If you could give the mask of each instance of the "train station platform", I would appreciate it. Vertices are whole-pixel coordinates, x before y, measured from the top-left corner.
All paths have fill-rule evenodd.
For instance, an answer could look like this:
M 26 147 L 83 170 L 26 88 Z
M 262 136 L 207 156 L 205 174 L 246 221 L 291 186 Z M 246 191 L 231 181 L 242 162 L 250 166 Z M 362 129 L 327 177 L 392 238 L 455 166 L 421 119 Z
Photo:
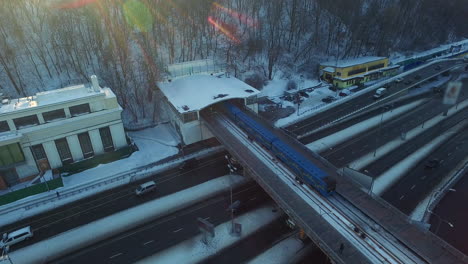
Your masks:
M 432 233 L 417 226 L 406 216 L 380 198 L 370 196 L 348 177 L 338 174 L 336 168 L 317 154 L 312 152 L 299 142 L 282 131 L 273 127 L 255 115 L 244 109 L 244 112 L 275 134 L 280 139 L 293 148 L 337 180 L 337 193 L 343 197 L 371 219 L 377 223 L 400 242 L 416 254 L 426 263 L 468 263 L 468 258 L 462 253 Z M 300 226 L 304 228 L 308 236 L 327 254 L 338 263 L 365 263 L 370 261 L 364 255 L 345 239 L 318 214 L 312 210 L 304 200 L 296 194 L 258 157 L 244 145 L 240 144 L 238 139 L 230 133 L 229 129 L 223 125 L 218 115 L 204 112 L 202 116 L 206 125 L 231 154 L 235 156 L 260 184 L 273 198 Z M 342 240 L 346 249 L 340 255 L 339 248 Z

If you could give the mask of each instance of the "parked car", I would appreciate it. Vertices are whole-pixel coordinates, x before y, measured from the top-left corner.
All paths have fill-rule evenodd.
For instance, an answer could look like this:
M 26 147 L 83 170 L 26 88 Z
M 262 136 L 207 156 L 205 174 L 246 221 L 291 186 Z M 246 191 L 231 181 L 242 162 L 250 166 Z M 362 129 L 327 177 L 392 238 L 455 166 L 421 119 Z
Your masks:
M 425 167 L 425 168 L 430 169 L 434 169 L 440 166 L 440 162 L 439 160 L 434 158 L 435 159 L 431 159 L 426 162 Z
M 330 103 L 338 99 L 334 98 L 336 97 L 331 96 L 327 96 L 327 97 L 321 99 L 322 102 L 326 103 Z
M 298 94 L 303 97 L 308 98 L 309 98 L 309 96 L 306 92 L 302 91 L 299 91 Z
M 140 196 L 146 193 L 154 191 L 156 188 L 156 183 L 154 181 L 150 181 L 140 185 L 135 191 L 136 195 L 139 196 Z
M 344 89 L 340 91 L 339 96 L 343 96 L 342 97 L 350 95 L 351 93 L 349 90 L 345 89 Z
M 30 226 L 26 226 L 28 227 L 25 227 L 9 233 L 4 233 L 1 241 L 0 242 L 0 248 L 3 248 L 7 246 L 10 246 L 29 239 L 34 236 Z

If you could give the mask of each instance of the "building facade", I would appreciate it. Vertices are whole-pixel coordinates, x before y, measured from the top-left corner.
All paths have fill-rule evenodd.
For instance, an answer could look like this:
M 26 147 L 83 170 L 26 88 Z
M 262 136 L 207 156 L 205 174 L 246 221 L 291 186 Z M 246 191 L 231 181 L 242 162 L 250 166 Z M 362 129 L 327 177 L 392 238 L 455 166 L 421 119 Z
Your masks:
M 122 109 L 119 105 L 115 94 L 108 88 L 100 88 L 96 76 L 91 76 L 92 84 L 73 86 L 61 89 L 37 93 L 33 96 L 11 100 L 3 99 L 0 109 L 0 190 L 37 176 L 42 171 L 53 169 L 107 152 L 113 151 L 126 146 L 127 142 L 121 118 Z
M 204 140 L 214 137 L 206 126 L 205 126 L 200 118 L 200 111 L 217 103 L 228 100 L 234 100 L 245 105 L 251 110 L 258 113 L 257 95 L 259 91 L 249 85 L 226 73 L 224 68 L 211 60 L 195 61 L 175 64 L 168 67 L 169 76 L 164 81 L 157 83 L 157 88 L 161 91 L 164 96 L 164 100 L 167 117 L 178 132 L 181 137 L 183 144 L 188 145 Z
M 376 80 L 386 76 L 396 75 L 400 66 L 396 65 L 389 66 L 388 58 L 384 57 L 362 57 L 359 58 L 326 62 L 320 65 L 321 77 L 324 80 L 332 84 L 336 87 L 340 89 L 374 80 Z

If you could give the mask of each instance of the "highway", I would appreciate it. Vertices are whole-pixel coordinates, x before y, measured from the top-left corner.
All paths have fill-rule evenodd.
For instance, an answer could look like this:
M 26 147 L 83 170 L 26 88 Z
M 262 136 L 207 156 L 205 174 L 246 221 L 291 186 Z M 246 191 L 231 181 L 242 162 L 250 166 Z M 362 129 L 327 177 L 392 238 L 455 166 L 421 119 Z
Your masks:
M 433 139 L 439 136 L 449 129 L 463 120 L 468 119 L 468 108 L 454 115 L 449 117 L 433 127 L 423 132 L 419 135 L 408 142 L 397 148 L 386 155 L 379 159 L 374 161 L 370 164 L 361 169 L 362 172 L 365 172 L 371 175 L 379 175 L 387 170 L 392 166 L 396 164 L 412 153 L 416 151 L 428 143 Z
M 338 105 L 288 126 L 284 129 L 297 136 L 302 135 L 307 132 L 317 129 L 339 118 L 362 108 L 376 101 L 373 98 L 374 91 L 370 91 L 353 98 L 353 99 Z M 398 83 L 394 81 L 389 85 L 385 85 L 388 89 L 389 95 L 420 82 L 428 76 L 443 72 L 454 65 L 454 61 L 443 61 L 411 73 L 404 77 L 404 81 Z M 435 69 L 436 65 L 440 65 L 441 69 L 437 70 Z M 415 80 L 415 76 L 420 76 L 420 80 Z M 385 104 L 386 99 L 381 99 L 382 104 Z M 407 84 L 408 80 L 412 82 Z
M 156 198 L 168 195 L 199 184 L 229 173 L 226 164 L 224 153 L 217 153 L 216 155 L 203 158 L 199 160 L 199 164 L 195 168 L 182 171 L 177 168 L 170 170 L 164 172 L 142 180 L 133 182 L 123 186 L 97 194 L 91 197 L 86 198 L 30 218 L 24 219 L 13 224 L 1 228 L 0 233 L 11 231 L 26 226 L 31 226 L 34 232 L 34 238 L 12 246 L 13 250 L 35 243 L 39 241 L 93 221 Z M 157 190 L 141 197 L 137 197 L 134 192 L 138 185 L 149 180 L 154 180 L 157 184 Z
M 341 168 L 360 157 L 372 152 L 377 148 L 396 138 L 400 137 L 401 133 L 412 129 L 423 123 L 424 121 L 444 112 L 444 110 L 450 107 L 441 104 L 441 99 L 437 98 L 432 100 L 417 107 L 411 111 L 403 114 L 384 123 L 368 130 L 346 141 L 339 145 L 321 152 L 320 155 L 325 158 L 337 167 Z M 376 178 L 379 175 L 369 175 Z M 393 164 L 385 164 L 390 167 Z
M 99 242 L 92 246 L 51 262 L 52 263 L 65 263 L 69 264 L 76 263 L 131 263 L 172 246 L 200 233 L 196 219 L 199 217 L 203 218 L 215 225 L 217 225 L 230 220 L 230 213 L 227 209 L 230 204 L 230 194 L 228 192 L 221 195 L 214 197 L 196 205 L 180 211 L 119 235 L 103 242 Z M 257 184 L 250 182 L 245 185 L 237 189 L 233 190 L 233 201 L 240 200 L 240 206 L 235 215 L 242 214 L 260 206 L 271 200 L 267 194 Z
M 400 181 L 385 192 L 382 197 L 390 203 L 406 214 L 410 214 L 420 201 L 425 198 L 434 187 L 462 161 L 468 156 L 468 127 L 466 127 L 447 142 L 433 152 L 430 156 L 431 159 L 434 158 L 438 159 L 442 162 L 438 168 L 431 169 L 425 168 L 426 159 L 421 162 L 406 174 Z
M 437 206 L 432 211 L 436 214 L 431 216 L 430 221 L 431 226 L 430 230 L 461 251 L 466 255 L 468 255 L 468 245 L 467 241 L 468 233 L 468 211 L 466 208 L 466 201 L 468 201 L 468 171 L 462 177 L 458 183 L 451 187 L 457 191 L 453 192 L 447 192 L 445 196 L 441 200 Z M 453 227 L 450 227 L 445 221 L 452 223 Z

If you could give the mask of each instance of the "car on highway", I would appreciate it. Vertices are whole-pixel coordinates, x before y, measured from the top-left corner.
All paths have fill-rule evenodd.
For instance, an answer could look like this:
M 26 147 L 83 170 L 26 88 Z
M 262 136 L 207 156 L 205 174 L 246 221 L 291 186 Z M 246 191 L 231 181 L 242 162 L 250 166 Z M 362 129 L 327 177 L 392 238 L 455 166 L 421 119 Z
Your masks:
M 428 169 L 434 169 L 440 166 L 440 160 L 433 158 L 435 159 L 431 159 L 427 161 L 426 160 L 425 168 Z
M 382 88 L 379 88 L 376 90 L 374 95 L 373 96 L 374 99 L 377 99 L 382 97 L 386 95 L 387 93 L 387 89 L 384 87 L 380 87 Z
M 436 65 L 434 69 L 436 70 L 440 70 L 441 68 L 441 66 L 440 65 Z
M 405 79 L 401 78 L 398 78 L 394 81 L 397 83 L 399 83 L 403 81 Z
M 408 85 L 412 83 L 412 81 L 411 80 L 407 80 L 403 83 L 406 85 Z
M 421 79 L 421 75 L 415 75 L 414 78 L 416 80 L 420 80 Z
M 327 96 L 327 97 L 321 99 L 322 102 L 326 103 L 330 103 L 338 99 L 334 98 L 336 97 L 331 96 Z
M 156 183 L 154 181 L 151 181 L 144 183 L 139 186 L 135 191 L 136 195 L 139 196 L 140 196 L 146 193 L 154 191 L 156 188 Z
M 26 226 L 28 227 L 25 227 L 9 233 L 4 233 L 1 241 L 0 242 L 0 248 L 3 248 L 7 246 L 10 246 L 29 239 L 33 237 L 33 233 L 30 226 Z

